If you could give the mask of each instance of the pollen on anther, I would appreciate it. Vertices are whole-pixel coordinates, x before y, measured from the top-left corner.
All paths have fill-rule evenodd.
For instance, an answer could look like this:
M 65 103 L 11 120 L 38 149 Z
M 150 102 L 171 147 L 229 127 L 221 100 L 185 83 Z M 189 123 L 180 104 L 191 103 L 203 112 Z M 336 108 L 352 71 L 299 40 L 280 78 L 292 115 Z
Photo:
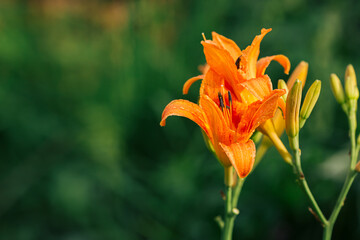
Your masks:
M 235 64 L 238 70 L 240 67 L 241 56 L 239 56 L 236 61 Z
M 223 110 L 225 106 L 224 103 L 223 97 L 219 91 L 218 96 L 220 104 L 221 110 Z
M 228 97 L 230 106 L 232 103 L 232 97 L 230 91 L 228 91 Z

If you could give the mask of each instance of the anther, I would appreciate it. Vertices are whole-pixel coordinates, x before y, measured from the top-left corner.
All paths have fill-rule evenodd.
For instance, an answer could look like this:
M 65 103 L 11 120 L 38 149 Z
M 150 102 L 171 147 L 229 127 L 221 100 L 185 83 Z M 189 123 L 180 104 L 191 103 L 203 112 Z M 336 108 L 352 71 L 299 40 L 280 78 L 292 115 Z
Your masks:
M 239 56 L 236 61 L 235 64 L 238 70 L 240 67 L 240 63 L 241 59 L 239 58 L 242 56 Z
M 224 104 L 223 97 L 219 91 L 218 96 L 219 99 L 221 110 L 225 109 L 224 108 Z
M 232 97 L 230 91 L 228 91 L 228 94 L 229 104 L 232 105 Z

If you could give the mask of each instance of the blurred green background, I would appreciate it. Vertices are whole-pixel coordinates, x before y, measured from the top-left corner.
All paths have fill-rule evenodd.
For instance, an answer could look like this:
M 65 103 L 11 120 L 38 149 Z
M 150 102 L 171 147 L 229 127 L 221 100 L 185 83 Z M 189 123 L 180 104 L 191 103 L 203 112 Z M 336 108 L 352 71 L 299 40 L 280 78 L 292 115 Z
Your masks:
M 203 31 L 208 38 L 213 30 L 233 39 L 244 49 L 264 26 L 274 28 L 262 42 L 260 57 L 281 53 L 288 56 L 293 68 L 302 60 L 309 62 L 308 86 L 316 79 L 323 80 L 322 93 L 314 112 L 302 131 L 301 142 L 304 172 L 325 214 L 329 215 L 343 182 L 349 147 L 346 118 L 332 96 L 328 80 L 331 71 L 343 76 L 347 63 L 352 63 L 360 77 L 360 1 L 346 1 L 274 0 L 270 1 L 170 0 L 133 1 L 49 0 L 17 1 L 1 0 L 0 8 L 0 239 L 53 239 L 80 240 L 85 239 L 158 240 L 177 239 L 182 240 L 219 239 L 219 230 L 212 218 L 223 213 L 223 204 L 220 195 L 223 185 L 223 174 L 221 166 L 207 150 L 198 127 L 190 121 L 182 118 L 170 118 L 165 129 L 158 126 L 162 110 L 172 99 L 183 98 L 196 102 L 199 82 L 192 87 L 188 96 L 182 96 L 181 89 L 185 80 L 198 74 L 198 65 L 205 62 L 200 42 Z M 307 209 L 307 200 L 295 183 L 292 171 L 280 158 L 275 150 L 271 149 L 254 173 L 248 178 L 239 201 L 240 214 L 235 223 L 235 239 L 321 239 L 322 229 Z M 360 232 L 360 184 L 356 179 L 334 229 L 334 239 L 358 239 Z M 286 78 L 279 64 L 272 63 L 268 71 L 275 85 L 278 78 Z

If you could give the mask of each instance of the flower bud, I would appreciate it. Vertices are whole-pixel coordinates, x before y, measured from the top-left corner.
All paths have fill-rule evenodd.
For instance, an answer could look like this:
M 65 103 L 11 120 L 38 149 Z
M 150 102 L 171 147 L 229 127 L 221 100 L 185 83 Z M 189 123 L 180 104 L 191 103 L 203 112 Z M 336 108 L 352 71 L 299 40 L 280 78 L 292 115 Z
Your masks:
M 302 82 L 298 80 L 296 80 L 293 86 L 288 95 L 286 103 L 286 117 L 285 122 L 286 128 L 286 132 L 288 136 L 293 138 L 298 135 L 299 129 L 299 114 L 301 102 L 302 88 Z
M 352 65 L 350 64 L 349 64 L 346 69 L 345 76 L 345 93 L 347 98 L 349 99 L 353 99 L 357 100 L 359 97 L 359 91 L 357 85 L 356 77 L 354 69 Z
M 308 63 L 304 61 L 301 61 L 293 71 L 288 80 L 287 84 L 289 91 L 292 87 L 296 80 L 300 80 L 302 83 L 302 85 L 303 87 L 306 81 L 308 70 Z
M 280 97 L 284 100 L 285 103 L 286 101 L 286 100 L 288 93 L 288 88 L 284 80 L 283 79 L 279 79 L 278 82 L 278 89 L 285 89 L 286 91 L 286 93 Z
M 301 108 L 300 115 L 300 128 L 302 128 L 305 122 L 309 117 L 319 97 L 321 89 L 321 81 L 317 80 L 311 85 L 305 97 L 303 104 Z
M 306 81 L 308 70 L 308 63 L 304 61 L 301 61 L 296 67 L 293 71 L 289 78 L 287 82 L 287 87 L 289 91 L 292 87 L 296 79 L 299 79 L 302 83 L 303 87 Z M 273 119 L 275 129 L 279 137 L 282 135 L 285 129 L 285 122 L 281 111 L 277 110 Z M 286 95 L 288 95 L 288 90 Z
M 343 87 L 340 80 L 337 75 L 333 73 L 333 74 L 330 75 L 330 79 L 331 87 L 333 94 L 336 100 L 339 104 L 343 104 L 345 101 L 345 97 Z

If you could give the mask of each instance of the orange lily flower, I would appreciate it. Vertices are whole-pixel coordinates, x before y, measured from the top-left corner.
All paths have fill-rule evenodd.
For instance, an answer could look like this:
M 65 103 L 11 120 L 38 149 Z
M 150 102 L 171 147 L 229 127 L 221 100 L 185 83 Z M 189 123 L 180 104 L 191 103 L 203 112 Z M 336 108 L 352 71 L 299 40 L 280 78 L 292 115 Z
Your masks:
M 290 67 L 290 63 L 287 57 L 283 55 L 275 55 L 258 59 L 260 51 L 260 44 L 263 38 L 272 29 L 262 29 L 261 34 L 255 37 L 251 45 L 246 48 L 245 50 L 241 51 L 234 41 L 212 31 L 212 36 L 213 40 L 205 40 L 201 42 L 204 47 L 204 53 L 210 70 L 213 70 L 220 78 L 224 78 L 225 84 L 237 97 L 240 101 L 248 105 L 258 100 L 262 100 L 267 96 L 271 95 L 273 90 L 271 80 L 268 75 L 265 75 L 265 71 L 272 60 L 278 61 L 284 68 L 285 73 L 288 74 Z M 260 126 L 259 130 L 269 136 L 275 136 L 273 123 L 270 121 Z M 279 139 L 273 139 L 274 143 L 282 156 L 289 158 L 286 148 Z M 186 94 L 191 84 L 197 80 L 204 78 L 204 74 L 190 79 L 184 84 L 183 93 Z M 286 109 L 285 103 L 283 99 L 279 97 L 278 104 L 284 114 Z
M 290 63 L 287 57 L 283 55 L 275 55 L 258 59 L 260 48 L 260 44 L 263 38 L 272 29 L 262 29 L 260 35 L 256 36 L 251 45 L 241 52 L 240 48 L 232 40 L 214 32 L 212 32 L 212 36 L 213 40 L 205 40 L 201 42 L 204 47 L 205 56 L 210 69 L 214 70 L 217 74 L 225 79 L 225 81 L 234 92 L 237 97 L 243 102 L 249 104 L 258 100 L 262 100 L 272 92 L 272 84 L 268 75 L 264 75 L 266 69 L 272 60 L 278 61 L 284 68 L 285 73 L 288 74 L 290 67 Z M 204 74 L 188 80 L 184 86 L 183 93 L 186 94 L 192 83 L 196 81 L 204 78 Z M 279 102 L 280 107 L 285 108 L 285 103 L 281 99 Z
M 255 101 L 264 99 L 267 96 L 271 95 L 273 90 L 271 81 L 268 75 L 265 75 L 265 71 L 272 60 L 278 61 L 284 68 L 285 73 L 288 74 L 290 69 L 290 63 L 287 57 L 283 55 L 275 55 L 258 59 L 260 51 L 260 44 L 263 38 L 272 29 L 262 29 L 260 35 L 256 36 L 251 45 L 242 51 L 232 40 L 213 32 L 212 35 L 213 40 L 205 40 L 201 42 L 204 47 L 205 56 L 210 69 L 217 73 L 220 77 L 225 79 L 225 85 L 234 92 L 238 99 L 242 102 L 248 105 Z M 271 137 L 274 144 L 277 148 L 279 152 L 288 163 L 291 156 L 282 142 L 276 136 L 275 129 L 271 120 L 270 120 L 260 126 L 259 130 L 266 135 Z M 189 88 L 194 81 L 204 78 L 204 74 L 190 79 L 185 83 L 183 91 L 185 95 Z M 278 104 L 284 114 L 286 109 L 285 103 L 283 99 L 279 97 Z
M 261 40 L 271 29 L 263 29 L 260 35 L 255 37 L 253 43 L 243 51 L 231 40 L 213 32 L 213 40 L 202 41 L 207 64 L 202 70 L 203 74 L 189 79 L 184 85 L 182 93 L 186 94 L 193 82 L 203 79 L 200 89 L 200 99 L 198 105 L 185 100 L 175 100 L 168 104 L 163 112 L 160 125 L 164 127 L 167 116 L 181 116 L 186 117 L 198 124 L 203 130 L 220 162 L 225 167 L 234 166 L 240 178 L 246 177 L 252 169 L 255 158 L 255 145 L 250 138 L 254 131 L 267 120 L 273 117 L 278 106 L 282 107 L 285 112 L 285 105 L 280 96 L 284 94 L 286 90 L 273 90 L 270 78 L 264 72 L 272 60 L 278 61 L 284 68 L 287 74 L 291 65 L 289 61 L 284 55 L 277 55 L 263 58 L 258 61 L 259 50 Z
M 211 83 L 224 81 L 213 71 L 209 70 L 206 75 L 200 91 L 202 92 L 198 105 L 186 100 L 175 100 L 169 103 L 164 110 L 162 115 L 161 126 L 165 126 L 167 117 L 172 116 L 180 116 L 188 118 L 198 124 L 202 129 L 208 138 L 212 146 L 217 157 L 224 167 L 234 166 L 234 167 L 240 178 L 246 177 L 252 169 L 255 158 L 255 146 L 253 142 L 250 138 L 257 127 L 266 120 L 273 117 L 277 108 L 277 103 L 280 96 L 284 94 L 284 90 L 276 90 L 270 95 L 249 105 L 242 104 L 223 84 L 210 86 L 205 83 Z M 217 101 L 213 101 L 213 95 L 216 90 L 220 90 L 217 93 Z

